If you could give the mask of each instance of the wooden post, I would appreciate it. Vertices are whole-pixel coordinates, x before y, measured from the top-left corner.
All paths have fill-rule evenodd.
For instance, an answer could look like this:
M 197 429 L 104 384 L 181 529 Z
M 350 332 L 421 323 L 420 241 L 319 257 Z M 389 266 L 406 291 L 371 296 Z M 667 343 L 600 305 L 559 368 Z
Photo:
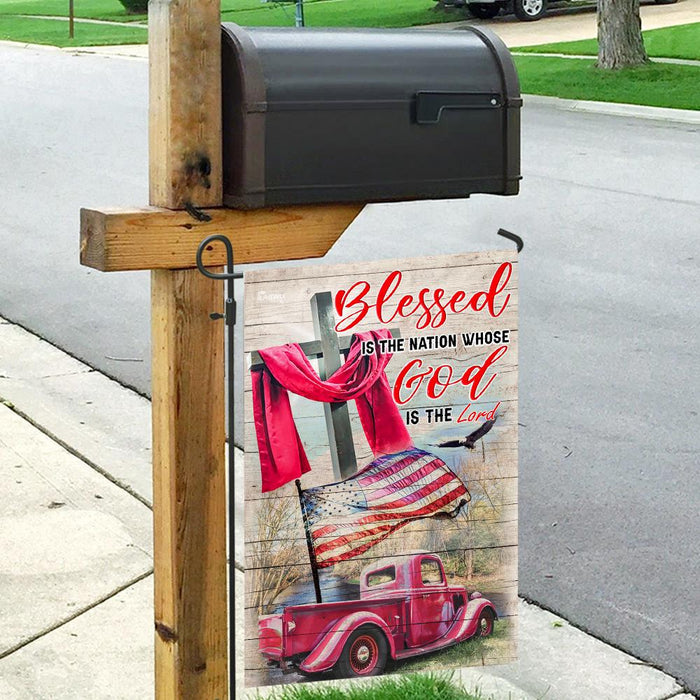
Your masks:
M 227 698 L 226 500 L 224 450 L 224 373 L 222 324 L 211 321 L 209 312 L 223 310 L 221 288 L 195 270 L 157 270 L 152 273 L 152 332 L 153 460 L 154 490 L 155 624 L 156 698 L 160 700 L 221 699 Z
M 150 200 L 152 205 L 178 209 L 189 203 L 199 207 L 222 205 L 221 88 L 221 51 L 220 0 L 149 0 L 149 170 Z
M 231 211 L 222 208 L 220 61 L 220 0 L 149 0 L 150 113 L 150 207 L 127 210 L 81 209 L 81 264 L 103 271 L 152 270 L 152 361 L 154 512 L 155 660 L 155 700 L 226 700 L 229 696 L 227 614 L 225 420 L 224 393 L 224 323 L 211 321 L 209 313 L 223 311 L 222 284 L 198 273 L 195 256 L 199 241 L 213 233 L 223 233 L 232 240 L 237 264 L 323 256 L 362 209 L 362 204 L 305 205 L 253 211 Z M 220 246 L 204 253 L 204 264 L 219 267 L 223 262 Z
M 152 368 L 154 498 L 155 671 L 157 700 L 225 700 L 228 696 L 228 655 L 226 573 L 226 511 L 224 373 L 224 325 L 210 321 L 209 312 L 222 310 L 221 284 L 200 274 L 196 269 L 152 271 Z M 149 119 L 149 173 L 151 205 L 172 208 L 222 205 L 220 46 L 220 0 L 151 0 L 149 7 L 149 54 L 150 76 Z

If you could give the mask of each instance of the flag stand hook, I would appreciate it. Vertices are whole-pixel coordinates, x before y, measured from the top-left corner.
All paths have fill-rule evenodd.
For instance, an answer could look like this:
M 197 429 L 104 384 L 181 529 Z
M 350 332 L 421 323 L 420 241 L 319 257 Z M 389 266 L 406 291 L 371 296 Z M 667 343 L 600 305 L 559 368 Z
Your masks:
M 235 654 L 235 567 L 235 459 L 233 439 L 234 423 L 234 328 L 236 320 L 236 304 L 234 294 L 234 280 L 243 278 L 243 273 L 234 272 L 234 257 L 232 244 L 228 237 L 217 233 L 202 240 L 197 249 L 196 260 L 197 267 L 201 274 L 212 279 L 226 281 L 226 293 L 224 313 L 209 313 L 212 320 L 224 319 L 227 329 L 227 353 L 226 357 L 227 397 L 228 474 L 229 494 L 228 506 L 229 536 L 229 558 L 228 563 L 229 587 L 230 675 L 231 697 L 235 697 L 235 681 L 236 677 Z M 204 252 L 212 249 L 212 244 L 217 241 L 222 243 L 226 250 L 226 271 L 221 273 L 213 272 L 205 267 L 202 260 Z

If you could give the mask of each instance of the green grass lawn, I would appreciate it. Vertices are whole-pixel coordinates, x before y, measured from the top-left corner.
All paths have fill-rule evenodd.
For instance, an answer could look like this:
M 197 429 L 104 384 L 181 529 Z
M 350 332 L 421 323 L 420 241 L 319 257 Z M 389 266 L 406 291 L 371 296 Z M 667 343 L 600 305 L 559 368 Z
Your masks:
M 130 43 L 147 43 L 147 35 L 143 29 L 116 26 L 112 28 L 76 22 L 76 37 L 83 37 L 72 41 L 68 41 L 68 29 L 66 23 L 56 20 L 40 19 L 41 16 L 68 16 L 68 0 L 0 0 L 0 39 L 60 46 Z M 403 27 L 452 21 L 464 17 L 463 11 L 446 11 L 439 9 L 433 0 L 404 0 L 400 3 L 378 3 L 374 0 L 304 0 L 306 26 L 389 27 Z M 294 26 L 294 3 L 264 3 L 259 0 L 222 0 L 222 20 L 235 22 L 245 26 Z M 145 22 L 148 15 L 128 15 L 119 0 L 75 0 L 75 18 L 96 19 L 122 23 Z M 24 18 L 17 15 L 32 15 L 38 18 Z
M 662 57 L 700 60 L 700 22 L 680 26 L 651 30 L 643 32 L 645 44 L 648 54 L 653 57 Z M 571 55 L 597 55 L 598 48 L 597 39 L 579 41 L 547 44 L 518 48 L 517 51 L 531 53 L 557 53 Z
M 146 15 L 128 15 L 119 0 L 74 0 L 74 8 L 75 16 L 81 18 L 100 19 L 119 22 L 126 22 L 146 19 Z M 0 15 L 34 15 L 57 16 L 68 16 L 68 0 L 0 0 Z
M 300 685 L 288 686 L 274 692 L 268 697 L 274 700 L 487 700 L 481 695 L 476 695 L 466 691 L 448 677 L 442 676 L 416 674 L 400 678 L 383 678 L 374 682 L 365 682 L 339 687 Z
M 438 9 L 432 0 L 403 0 L 399 3 L 381 2 L 374 0 L 305 0 L 304 5 L 305 21 L 307 26 L 370 27 L 407 27 L 417 25 L 438 23 L 458 20 L 465 15 L 461 13 L 448 12 Z M 232 2 L 222 2 L 222 21 L 231 21 L 246 26 L 294 26 L 294 3 L 258 4 L 251 10 L 249 0 L 245 2 Z
M 462 10 L 446 11 L 438 9 L 434 0 L 404 0 L 400 3 L 379 3 L 374 0 L 305 0 L 304 4 L 306 25 L 311 26 L 367 26 L 398 27 L 454 21 L 466 16 Z M 294 2 L 270 2 L 264 3 L 259 0 L 221 0 L 222 19 L 248 26 L 294 26 Z M 128 15 L 119 0 L 75 0 L 75 17 L 121 22 L 146 21 L 147 15 Z M 68 0 L 0 0 L 0 15 L 68 16 Z
M 523 93 L 554 96 L 573 99 L 614 102 L 695 110 L 700 110 L 700 67 L 653 63 L 642 67 L 610 71 L 595 69 L 595 60 L 556 58 L 529 56 L 517 56 L 515 59 L 519 74 Z
M 147 43 L 147 32 L 146 28 L 75 23 L 74 39 L 69 39 L 69 29 L 68 22 L 53 20 L 17 17 L 5 15 L 0 15 L 0 40 L 8 40 L 31 43 L 52 45 L 61 47 L 72 46 L 112 45 L 138 43 Z

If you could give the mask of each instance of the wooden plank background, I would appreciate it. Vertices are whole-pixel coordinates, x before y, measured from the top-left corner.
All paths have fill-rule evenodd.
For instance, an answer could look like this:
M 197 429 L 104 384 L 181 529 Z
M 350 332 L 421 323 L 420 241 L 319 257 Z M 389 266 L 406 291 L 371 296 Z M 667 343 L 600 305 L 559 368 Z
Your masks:
M 395 353 L 386 370 L 392 387 L 400 369 L 410 360 L 419 357 L 427 364 L 452 364 L 456 376 L 470 366 L 482 362 L 498 345 L 463 347 L 460 333 L 500 329 L 511 331 L 507 353 L 492 367 L 497 376 L 479 401 L 472 402 L 472 410 L 488 410 L 500 402 L 498 422 L 475 450 L 435 448 L 434 443 L 469 434 L 477 425 L 454 422 L 469 402 L 468 388 L 460 385 L 448 388 L 441 400 L 428 401 L 423 388 L 401 410 L 421 409 L 421 423 L 407 427 L 417 446 L 439 455 L 467 484 L 472 497 L 468 513 L 450 521 L 430 519 L 415 521 L 351 562 L 344 562 L 321 572 L 324 600 L 332 599 L 334 586 L 339 592 L 343 586 L 323 579 L 330 574 L 356 579 L 360 568 L 378 558 L 394 554 L 398 556 L 419 549 L 491 562 L 491 571 L 475 573 L 467 587 L 495 597 L 500 615 L 509 621 L 506 644 L 499 646 L 503 651 L 478 663 L 508 663 L 516 658 L 517 572 L 517 382 L 518 332 L 517 255 L 511 251 L 488 251 L 479 253 L 401 260 L 267 269 L 246 273 L 245 284 L 245 497 L 245 553 L 246 687 L 259 686 L 300 680 L 267 668 L 258 650 L 258 613 L 276 611 L 289 595 L 313 597 L 306 543 L 294 483 L 263 495 L 253 418 L 249 352 L 290 342 L 314 340 L 310 301 L 314 293 L 329 291 L 332 295 L 363 278 L 373 286 L 366 300 L 374 302 L 379 284 L 395 268 L 404 274 L 395 301 L 404 293 L 417 293 L 422 287 L 444 287 L 449 294 L 461 289 L 468 295 L 486 289 L 497 267 L 506 260 L 513 264 L 513 273 L 506 290 L 512 295 L 505 312 L 495 320 L 482 311 L 450 315 L 440 329 L 415 329 L 416 317 L 394 319 L 388 326 L 399 329 L 402 337 L 457 333 L 457 349 Z M 302 479 L 303 488 L 334 482 L 322 405 L 290 394 L 295 420 L 312 468 Z M 349 406 L 358 469 L 371 461 L 373 456 L 362 431 L 354 401 Z M 452 406 L 453 422 L 427 424 L 422 408 Z M 294 582 L 274 599 L 260 594 L 281 581 Z M 372 312 L 350 332 L 380 328 Z

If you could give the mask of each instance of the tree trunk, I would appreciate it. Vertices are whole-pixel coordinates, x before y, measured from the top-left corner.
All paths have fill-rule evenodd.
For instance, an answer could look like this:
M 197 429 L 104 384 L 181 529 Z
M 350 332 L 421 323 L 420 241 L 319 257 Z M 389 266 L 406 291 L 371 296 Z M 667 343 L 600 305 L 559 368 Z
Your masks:
M 641 20 L 639 12 L 639 0 L 598 0 L 598 37 L 599 47 L 597 67 L 607 69 L 616 69 L 642 65 L 648 62 L 648 58 L 641 33 Z

